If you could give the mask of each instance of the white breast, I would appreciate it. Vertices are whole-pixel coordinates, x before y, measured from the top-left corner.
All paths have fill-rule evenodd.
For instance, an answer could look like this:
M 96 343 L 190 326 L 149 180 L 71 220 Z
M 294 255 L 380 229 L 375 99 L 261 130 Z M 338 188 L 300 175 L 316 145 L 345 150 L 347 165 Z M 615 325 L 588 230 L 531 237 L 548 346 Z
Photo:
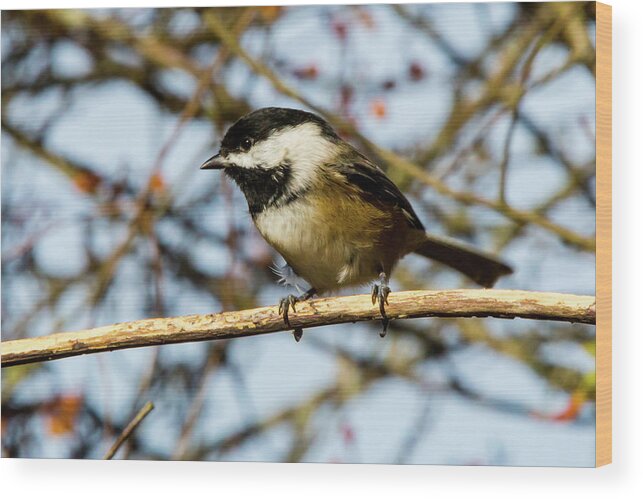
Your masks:
M 342 236 L 332 224 L 322 223 L 315 215 L 313 208 L 304 200 L 298 200 L 285 206 L 266 209 L 256 217 L 255 224 L 265 239 L 280 253 L 299 275 L 320 292 L 332 290 L 347 285 L 370 279 L 371 275 L 365 278 L 359 277 L 359 256 L 352 241 Z

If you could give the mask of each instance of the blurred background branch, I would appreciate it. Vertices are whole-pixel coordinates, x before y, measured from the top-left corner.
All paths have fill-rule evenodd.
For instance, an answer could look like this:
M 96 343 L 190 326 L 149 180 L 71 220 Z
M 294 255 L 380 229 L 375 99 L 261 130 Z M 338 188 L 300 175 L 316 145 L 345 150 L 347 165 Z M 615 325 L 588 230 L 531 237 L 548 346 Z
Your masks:
M 103 458 L 103 459 L 108 460 L 112 459 L 121 447 L 147 415 L 154 409 L 154 405 L 148 401 L 140 410 L 134 418 L 125 428 L 114 443 L 107 452 Z

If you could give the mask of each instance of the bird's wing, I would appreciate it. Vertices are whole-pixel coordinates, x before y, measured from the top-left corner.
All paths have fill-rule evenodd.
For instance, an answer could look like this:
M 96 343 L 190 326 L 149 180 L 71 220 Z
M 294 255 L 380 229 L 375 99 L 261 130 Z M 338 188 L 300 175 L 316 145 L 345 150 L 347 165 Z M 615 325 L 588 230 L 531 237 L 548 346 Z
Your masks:
M 424 227 L 408 200 L 400 190 L 386 175 L 381 169 L 364 158 L 364 161 L 341 164 L 337 165 L 340 173 L 346 178 L 347 182 L 356 186 L 363 195 L 363 198 L 368 202 L 379 207 L 397 207 L 403 214 L 411 227 L 424 231 Z

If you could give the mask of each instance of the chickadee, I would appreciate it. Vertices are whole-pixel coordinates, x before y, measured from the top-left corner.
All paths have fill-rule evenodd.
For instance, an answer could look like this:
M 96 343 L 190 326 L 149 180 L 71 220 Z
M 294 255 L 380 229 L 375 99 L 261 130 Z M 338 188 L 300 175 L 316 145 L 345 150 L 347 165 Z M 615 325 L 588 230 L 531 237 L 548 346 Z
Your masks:
M 395 264 L 408 253 L 416 253 L 450 266 L 484 287 L 491 287 L 499 277 L 512 273 L 512 268 L 492 257 L 452 239 L 428 234 L 406 197 L 382 170 L 352 146 L 340 138 L 327 121 L 316 115 L 302 110 L 271 107 L 257 110 L 239 119 L 226 133 L 219 152 L 204 163 L 200 169 L 221 169 L 236 182 L 245 195 L 251 216 L 258 230 L 268 243 L 281 254 L 291 268 L 312 287 L 300 296 L 290 295 L 280 301 L 279 311 L 289 327 L 289 308 L 295 309 L 295 304 L 317 294 L 376 281 L 372 288 L 373 305 L 378 303 L 383 320 L 383 337 L 388 323 L 385 310 L 390 289 L 388 283 Z M 295 339 L 299 340 L 302 330 L 295 329 Z

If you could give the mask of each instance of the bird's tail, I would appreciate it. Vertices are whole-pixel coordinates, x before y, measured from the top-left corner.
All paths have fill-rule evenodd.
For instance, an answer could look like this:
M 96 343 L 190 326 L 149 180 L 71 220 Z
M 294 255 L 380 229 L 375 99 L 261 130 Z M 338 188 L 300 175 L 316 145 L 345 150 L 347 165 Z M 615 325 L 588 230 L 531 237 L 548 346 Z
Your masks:
M 426 234 L 426 238 L 414 252 L 444 264 L 458 271 L 483 287 L 492 287 L 499 278 L 512 273 L 512 268 L 490 255 L 454 239 Z

